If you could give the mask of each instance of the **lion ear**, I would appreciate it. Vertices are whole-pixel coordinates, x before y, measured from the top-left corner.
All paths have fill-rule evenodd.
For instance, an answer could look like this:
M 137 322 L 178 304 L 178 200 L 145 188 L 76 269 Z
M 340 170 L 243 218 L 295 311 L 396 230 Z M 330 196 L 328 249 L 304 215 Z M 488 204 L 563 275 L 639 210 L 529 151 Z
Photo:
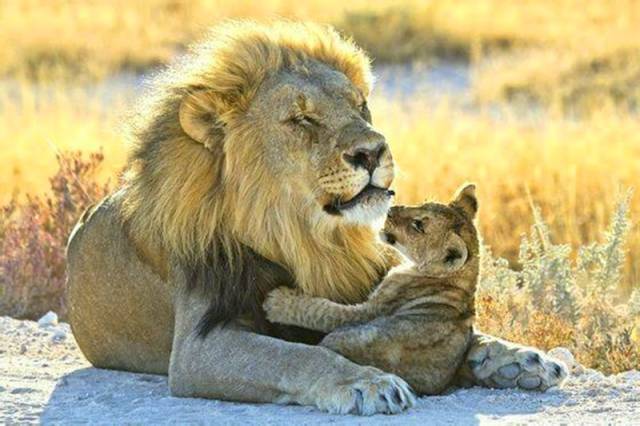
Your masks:
M 478 202 L 476 194 L 476 184 L 466 184 L 461 187 L 456 193 L 454 200 L 449 205 L 460 210 L 468 217 L 473 220 L 478 210 Z
M 182 99 L 179 110 L 179 121 L 182 128 L 185 133 L 194 140 L 201 143 L 209 150 L 213 150 L 215 144 L 221 140 L 224 136 L 224 126 L 218 119 L 217 115 L 214 110 L 215 99 L 213 93 L 207 90 L 199 90 L 194 92 L 189 93 Z

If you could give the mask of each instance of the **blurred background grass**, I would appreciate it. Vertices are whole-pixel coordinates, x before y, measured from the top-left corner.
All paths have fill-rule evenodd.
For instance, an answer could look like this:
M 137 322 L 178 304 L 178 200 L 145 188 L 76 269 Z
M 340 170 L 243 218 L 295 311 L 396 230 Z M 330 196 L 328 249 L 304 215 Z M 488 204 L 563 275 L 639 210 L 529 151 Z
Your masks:
M 308 19 L 332 24 L 372 53 L 376 74 L 384 76 L 371 102 L 375 123 L 389 138 L 401 173 L 396 183 L 400 202 L 418 201 L 427 194 L 444 198 L 465 179 L 479 182 L 482 207 L 481 224 L 484 237 L 495 253 L 515 261 L 521 235 L 532 223 L 527 191 L 542 209 L 555 237 L 576 246 L 596 240 L 610 218 L 612 205 L 620 187 L 638 187 L 640 166 L 640 124 L 638 110 L 640 74 L 640 1 L 557 0 L 519 1 L 499 0 L 309 1 L 277 0 L 247 1 L 113 0 L 0 0 L 0 147 L 3 161 L 0 170 L 0 201 L 44 191 L 56 169 L 56 150 L 78 149 L 90 152 L 102 147 L 105 155 L 103 177 L 112 176 L 123 165 L 125 148 L 120 129 L 132 101 L 139 92 L 139 74 L 148 73 L 167 62 L 219 20 L 231 18 L 275 18 Z M 426 94 L 413 86 L 422 74 L 448 67 L 451 63 L 465 78 L 462 89 L 443 95 L 436 80 Z M 640 227 L 633 225 L 621 295 L 626 295 L 640 280 Z M 633 197 L 631 218 L 638 218 L 640 196 Z M 401 94 L 389 89 L 386 82 L 400 80 Z

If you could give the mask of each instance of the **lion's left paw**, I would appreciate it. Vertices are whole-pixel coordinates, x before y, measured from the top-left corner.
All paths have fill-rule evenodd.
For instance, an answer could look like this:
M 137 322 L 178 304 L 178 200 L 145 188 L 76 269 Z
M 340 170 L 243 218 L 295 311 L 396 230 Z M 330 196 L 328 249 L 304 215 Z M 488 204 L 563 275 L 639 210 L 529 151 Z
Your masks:
M 501 388 L 513 388 L 517 387 L 528 390 L 544 391 L 553 386 L 559 385 L 568 377 L 568 370 L 564 363 L 553 359 L 542 352 L 532 348 L 517 345 L 493 338 L 492 341 L 487 341 L 480 345 L 475 346 L 470 352 L 467 361 L 476 378 L 486 386 Z

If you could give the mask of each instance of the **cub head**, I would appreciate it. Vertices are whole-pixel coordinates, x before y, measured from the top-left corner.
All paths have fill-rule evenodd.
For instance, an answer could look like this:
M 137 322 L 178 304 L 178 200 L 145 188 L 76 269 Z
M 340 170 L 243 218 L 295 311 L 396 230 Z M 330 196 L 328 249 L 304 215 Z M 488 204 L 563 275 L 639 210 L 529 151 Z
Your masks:
M 478 204 L 475 192 L 475 185 L 470 184 L 461 188 L 453 200 L 448 204 L 429 202 L 419 206 L 395 206 L 391 208 L 381 234 L 382 240 L 394 247 L 413 262 L 421 273 L 434 277 L 444 277 L 460 271 L 474 259 L 478 260 L 479 244 L 477 231 L 473 222 L 477 212 Z

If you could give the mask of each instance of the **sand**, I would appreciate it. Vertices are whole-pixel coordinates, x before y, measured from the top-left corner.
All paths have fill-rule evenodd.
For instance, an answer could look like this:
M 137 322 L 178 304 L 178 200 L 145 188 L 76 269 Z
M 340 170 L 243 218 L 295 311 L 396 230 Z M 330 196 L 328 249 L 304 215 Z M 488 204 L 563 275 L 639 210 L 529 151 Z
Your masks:
M 561 389 L 552 389 L 544 393 L 477 388 L 461 390 L 445 396 L 420 398 L 416 407 L 401 415 L 363 417 L 330 415 L 309 407 L 235 403 L 197 399 L 174 398 L 169 395 L 166 377 L 93 369 L 80 352 L 67 324 L 59 323 L 52 317 L 39 323 L 0 317 L 0 424 L 20 424 L 41 422 L 47 424 L 89 423 L 94 424 L 150 423 L 157 424 L 175 423 L 206 424 L 355 424 L 484 424 L 499 423 L 640 424 L 640 371 L 630 371 L 608 377 L 591 369 L 570 378 Z

